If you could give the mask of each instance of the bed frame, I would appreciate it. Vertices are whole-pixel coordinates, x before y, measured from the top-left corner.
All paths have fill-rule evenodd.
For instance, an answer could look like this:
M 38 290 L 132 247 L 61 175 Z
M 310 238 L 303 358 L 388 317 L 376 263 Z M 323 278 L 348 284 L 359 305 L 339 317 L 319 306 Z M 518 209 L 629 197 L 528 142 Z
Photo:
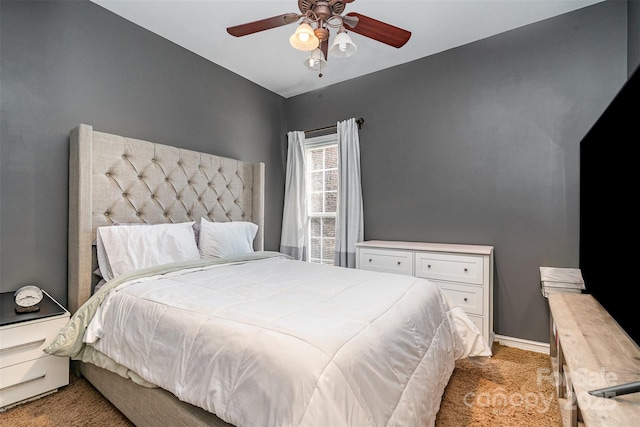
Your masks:
M 127 223 L 153 224 L 198 221 L 204 216 L 211 221 L 251 221 L 259 226 L 254 243 L 254 250 L 264 250 L 264 163 L 249 163 L 213 155 L 95 131 L 90 125 L 81 124 L 70 132 L 68 278 L 68 303 L 71 313 L 75 312 L 91 295 L 98 278 L 93 272 L 98 267 L 94 245 L 97 227 Z M 80 363 L 74 371 L 80 373 L 137 426 L 177 425 L 188 426 L 230 426 L 213 414 L 179 400 L 172 394 L 162 389 L 142 387 L 129 380 L 91 364 Z

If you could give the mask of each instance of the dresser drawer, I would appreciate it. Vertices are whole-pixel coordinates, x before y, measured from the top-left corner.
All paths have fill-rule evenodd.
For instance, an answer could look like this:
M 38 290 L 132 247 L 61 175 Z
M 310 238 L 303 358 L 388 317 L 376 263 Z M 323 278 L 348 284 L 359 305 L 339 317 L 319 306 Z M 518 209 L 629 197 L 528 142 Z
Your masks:
M 411 251 L 391 250 L 373 249 L 368 248 L 360 250 L 359 259 L 359 267 L 360 269 L 409 275 L 413 275 L 413 254 Z
M 0 369 L 13 365 L 30 360 L 47 356 L 42 350 L 47 347 L 56 336 L 59 331 L 69 320 L 68 316 L 51 319 L 44 319 L 40 321 L 31 321 L 7 326 L 0 330 Z
M 69 358 L 65 357 L 51 356 L 48 356 L 0 369 L 0 408 L 20 401 L 58 388 L 69 384 Z
M 430 253 L 415 252 L 415 273 L 417 277 L 482 285 L 484 281 L 484 268 L 483 257 L 476 256 Z
M 483 333 L 483 317 L 473 316 L 474 315 L 469 315 L 468 317 L 477 328 L 480 333 Z
M 483 316 L 483 288 L 474 286 L 468 286 L 445 282 L 441 282 L 433 281 L 443 292 L 452 305 L 460 307 L 468 314 L 474 315 Z

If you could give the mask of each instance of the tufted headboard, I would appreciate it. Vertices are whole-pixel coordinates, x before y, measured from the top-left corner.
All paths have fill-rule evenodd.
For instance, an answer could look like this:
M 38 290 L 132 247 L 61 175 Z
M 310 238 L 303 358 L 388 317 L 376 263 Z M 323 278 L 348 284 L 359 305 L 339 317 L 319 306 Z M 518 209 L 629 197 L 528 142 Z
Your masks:
M 254 243 L 254 250 L 263 250 L 264 234 L 264 163 L 249 163 L 213 155 L 95 131 L 90 125 L 82 124 L 72 130 L 70 136 L 69 191 L 68 305 L 71 312 L 75 312 L 90 296 L 97 278 L 92 272 L 98 267 L 93 246 L 97 227 L 123 223 L 153 224 L 171 222 L 199 221 L 203 216 L 212 221 L 251 221 L 259 227 Z

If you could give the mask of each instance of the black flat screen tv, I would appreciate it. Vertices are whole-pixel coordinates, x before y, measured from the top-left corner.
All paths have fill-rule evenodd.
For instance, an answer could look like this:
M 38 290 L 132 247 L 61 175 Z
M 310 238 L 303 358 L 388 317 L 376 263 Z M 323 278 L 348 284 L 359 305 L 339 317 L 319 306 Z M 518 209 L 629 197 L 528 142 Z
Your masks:
M 640 194 L 640 159 L 639 155 L 640 135 L 640 72 L 638 67 L 631 75 L 613 100 L 580 143 L 580 222 L 579 265 L 585 282 L 586 292 L 592 294 L 634 341 L 636 345 L 640 343 L 640 243 L 639 234 L 640 212 L 638 205 Z

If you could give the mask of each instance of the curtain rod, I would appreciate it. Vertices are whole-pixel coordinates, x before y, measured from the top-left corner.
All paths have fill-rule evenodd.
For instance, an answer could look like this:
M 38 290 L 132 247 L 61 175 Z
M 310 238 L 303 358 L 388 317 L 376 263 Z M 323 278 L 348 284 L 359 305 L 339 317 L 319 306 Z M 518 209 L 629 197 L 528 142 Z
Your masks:
M 328 130 L 337 129 L 337 123 L 336 125 L 328 126 L 310 130 L 305 130 L 304 132 L 305 134 L 318 132 Z M 363 122 L 364 124 L 364 120 L 363 118 L 359 118 L 355 120 L 358 126 L 358 129 L 361 129 Z

